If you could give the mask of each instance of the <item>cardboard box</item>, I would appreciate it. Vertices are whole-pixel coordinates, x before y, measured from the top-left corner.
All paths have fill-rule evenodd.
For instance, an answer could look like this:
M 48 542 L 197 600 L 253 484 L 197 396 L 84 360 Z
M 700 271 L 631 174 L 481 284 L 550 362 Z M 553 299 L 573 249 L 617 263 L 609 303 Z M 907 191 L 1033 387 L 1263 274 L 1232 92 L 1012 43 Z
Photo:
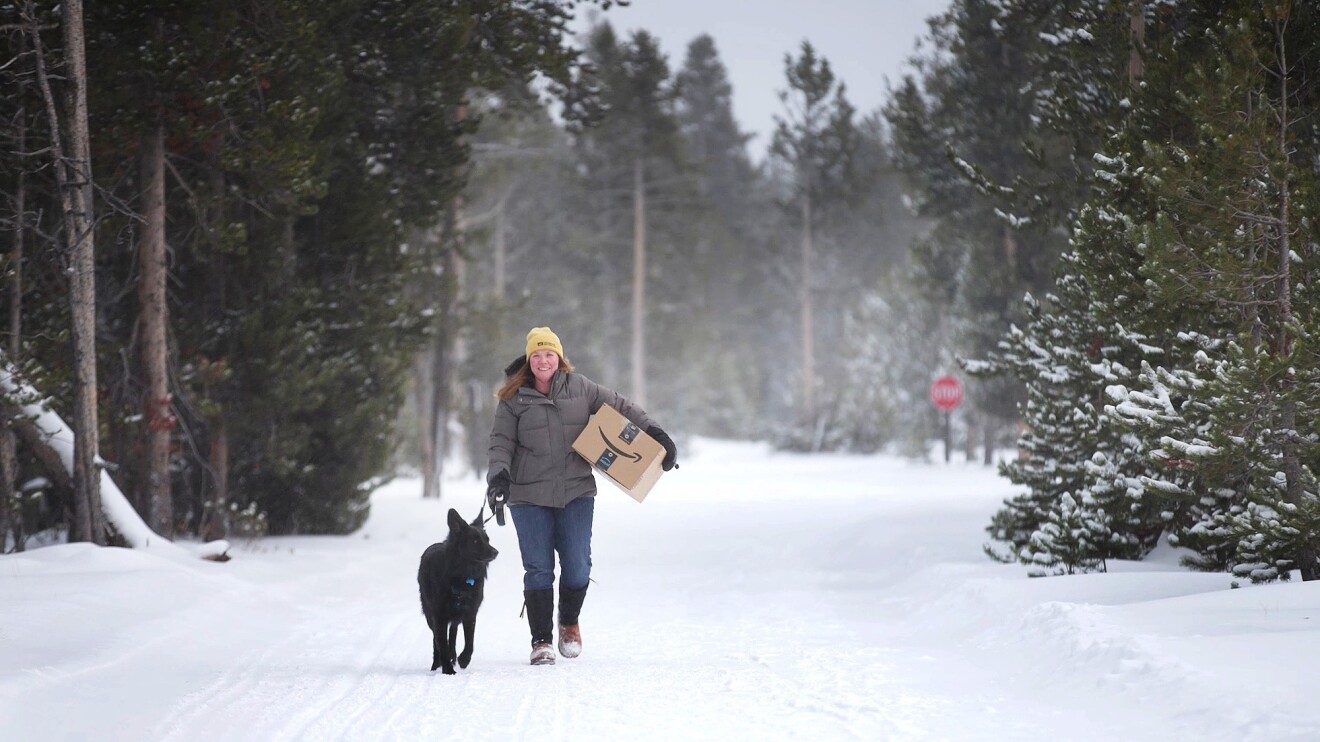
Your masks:
M 590 418 L 586 427 L 573 444 L 574 450 L 585 458 L 594 468 L 636 500 L 642 502 L 663 472 L 661 466 L 665 453 L 661 445 L 612 407 L 605 405 Z

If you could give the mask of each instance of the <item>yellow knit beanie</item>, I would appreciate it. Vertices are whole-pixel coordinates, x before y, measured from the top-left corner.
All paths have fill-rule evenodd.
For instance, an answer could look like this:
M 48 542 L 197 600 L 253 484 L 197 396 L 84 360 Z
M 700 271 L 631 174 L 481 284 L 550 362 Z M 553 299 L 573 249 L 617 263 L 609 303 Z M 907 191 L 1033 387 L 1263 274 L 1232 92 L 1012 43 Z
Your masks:
M 528 358 L 537 350 L 553 350 L 563 359 L 564 353 L 559 337 L 548 327 L 535 327 L 528 333 L 525 354 Z

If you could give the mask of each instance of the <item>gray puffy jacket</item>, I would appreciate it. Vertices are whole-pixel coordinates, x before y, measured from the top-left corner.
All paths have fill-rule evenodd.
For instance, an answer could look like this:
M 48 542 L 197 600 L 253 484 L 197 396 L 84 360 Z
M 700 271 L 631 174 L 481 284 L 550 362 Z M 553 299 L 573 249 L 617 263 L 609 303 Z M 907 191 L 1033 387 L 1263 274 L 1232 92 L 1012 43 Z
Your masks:
M 561 370 L 552 377 L 549 395 L 543 395 L 530 385 L 521 387 L 511 398 L 499 401 L 489 444 L 488 482 L 501 471 L 508 471 L 511 482 L 509 504 L 531 504 L 561 508 L 578 497 L 595 495 L 596 488 L 590 464 L 572 449 L 573 442 L 586 427 L 589 417 L 607 403 L 645 431 L 652 423 L 645 411 L 622 396 L 575 372 L 566 373 Z

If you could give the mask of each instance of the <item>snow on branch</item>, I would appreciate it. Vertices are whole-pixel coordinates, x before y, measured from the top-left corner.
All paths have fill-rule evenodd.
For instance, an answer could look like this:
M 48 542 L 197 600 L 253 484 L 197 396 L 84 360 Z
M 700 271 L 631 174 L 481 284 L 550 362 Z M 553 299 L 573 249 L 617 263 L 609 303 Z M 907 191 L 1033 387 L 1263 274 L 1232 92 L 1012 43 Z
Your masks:
M 1038 38 L 1047 43 L 1053 46 L 1061 46 L 1079 40 L 1091 43 L 1094 39 L 1093 35 L 1084 27 L 1060 29 L 1057 33 L 1043 32 L 1038 33 Z
M 987 195 L 1012 196 L 1016 194 L 1015 189 L 992 182 L 988 177 L 984 175 L 978 167 L 953 153 L 951 146 L 946 153 L 954 166 L 961 173 L 967 181 Z
M 1032 223 L 1033 219 L 1031 217 L 1019 216 L 1008 213 L 998 208 L 994 208 L 993 211 L 996 216 L 1003 221 L 1016 229 L 1019 229 Z
M 1194 457 L 1213 456 L 1219 453 L 1219 449 L 1215 448 L 1205 441 L 1194 440 L 1190 443 L 1178 440 L 1168 436 L 1162 436 L 1159 443 L 1178 452 L 1189 458 Z

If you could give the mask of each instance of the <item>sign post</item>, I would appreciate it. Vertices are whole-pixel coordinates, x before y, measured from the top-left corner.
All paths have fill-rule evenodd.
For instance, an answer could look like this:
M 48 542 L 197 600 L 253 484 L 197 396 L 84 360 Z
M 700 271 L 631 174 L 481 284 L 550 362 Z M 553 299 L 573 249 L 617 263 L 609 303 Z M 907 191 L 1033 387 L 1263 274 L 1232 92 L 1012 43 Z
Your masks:
M 956 377 L 949 375 L 942 375 L 934 380 L 929 391 L 929 396 L 933 404 L 944 413 L 944 458 L 946 463 L 950 462 L 951 452 L 951 411 L 961 403 L 963 396 L 963 387 Z

